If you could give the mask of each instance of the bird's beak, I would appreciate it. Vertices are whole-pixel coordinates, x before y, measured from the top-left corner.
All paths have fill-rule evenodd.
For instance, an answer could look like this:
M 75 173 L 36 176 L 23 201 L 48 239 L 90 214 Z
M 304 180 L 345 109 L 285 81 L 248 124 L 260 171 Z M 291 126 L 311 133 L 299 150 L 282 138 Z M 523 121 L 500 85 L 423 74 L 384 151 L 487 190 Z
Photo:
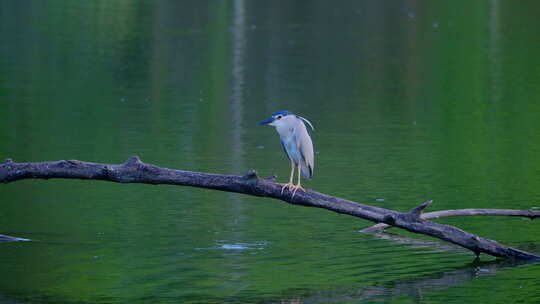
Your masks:
M 262 121 L 257 124 L 258 126 L 265 125 L 272 123 L 275 119 L 272 117 L 269 118 Z

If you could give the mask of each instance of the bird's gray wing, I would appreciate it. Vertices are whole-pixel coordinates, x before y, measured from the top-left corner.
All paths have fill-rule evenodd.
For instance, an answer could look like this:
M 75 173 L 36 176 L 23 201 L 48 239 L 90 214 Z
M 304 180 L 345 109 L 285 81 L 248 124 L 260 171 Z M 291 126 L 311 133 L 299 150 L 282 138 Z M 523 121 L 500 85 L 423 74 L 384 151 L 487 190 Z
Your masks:
M 307 178 L 311 178 L 313 174 L 314 166 L 314 157 L 313 144 L 310 136 L 303 122 L 298 120 L 299 125 L 295 128 L 296 142 L 299 150 L 302 157 L 301 170 L 303 176 Z
M 291 157 L 290 157 L 285 145 L 285 143 L 284 143 L 283 139 L 280 138 L 280 142 L 283 150 L 284 152 L 287 156 L 290 161 L 291 161 Z

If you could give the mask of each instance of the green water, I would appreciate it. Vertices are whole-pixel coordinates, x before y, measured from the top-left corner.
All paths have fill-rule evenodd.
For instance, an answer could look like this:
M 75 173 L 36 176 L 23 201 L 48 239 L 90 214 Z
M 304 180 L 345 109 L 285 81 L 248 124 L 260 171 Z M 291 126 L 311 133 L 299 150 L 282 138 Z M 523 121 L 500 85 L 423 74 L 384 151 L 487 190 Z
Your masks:
M 288 179 L 289 165 L 274 130 L 254 125 L 276 110 L 290 110 L 309 118 L 316 127 L 313 137 L 317 153 L 314 179 L 302 185 L 318 191 L 403 212 L 430 198 L 435 200 L 431 210 L 462 208 L 529 208 L 540 206 L 540 23 L 539 1 L 233 1 L 0 1 L 0 159 L 11 158 L 18 162 L 70 159 L 119 164 L 132 155 L 162 167 L 239 175 L 255 168 L 261 176 L 277 175 L 282 183 Z M 398 303 L 540 303 L 540 265 L 518 265 L 484 256 L 477 262 L 469 252 L 423 237 L 414 245 L 357 233 L 370 222 L 321 210 L 288 205 L 274 200 L 192 188 L 68 180 L 26 180 L 0 186 L 0 233 L 33 239 L 29 242 L 0 243 L 0 302 L 15 303 L 55 302 L 82 303 L 359 303 L 387 301 Z M 540 224 L 525 219 L 476 217 L 438 220 L 540 255 Z

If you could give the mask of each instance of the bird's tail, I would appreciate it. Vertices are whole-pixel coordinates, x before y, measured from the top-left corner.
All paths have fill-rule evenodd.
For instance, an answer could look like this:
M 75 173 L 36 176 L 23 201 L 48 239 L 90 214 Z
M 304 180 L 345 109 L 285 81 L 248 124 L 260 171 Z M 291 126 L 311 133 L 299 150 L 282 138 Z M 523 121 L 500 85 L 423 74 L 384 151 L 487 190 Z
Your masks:
M 301 172 L 302 176 L 308 179 L 310 179 L 313 175 L 313 168 L 311 166 L 307 165 L 303 165 L 302 167 L 301 165 Z

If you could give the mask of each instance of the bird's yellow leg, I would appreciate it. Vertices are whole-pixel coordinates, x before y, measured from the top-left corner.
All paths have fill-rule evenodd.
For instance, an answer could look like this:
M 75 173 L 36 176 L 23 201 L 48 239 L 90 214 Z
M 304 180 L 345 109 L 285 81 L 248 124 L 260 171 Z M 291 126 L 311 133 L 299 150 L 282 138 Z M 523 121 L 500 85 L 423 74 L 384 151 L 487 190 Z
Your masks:
M 290 189 L 294 187 L 293 180 L 295 166 L 293 162 L 291 160 L 291 170 L 290 179 L 288 183 L 283 185 L 282 190 L 281 188 L 281 193 L 282 195 L 285 189 Z
M 293 185 L 292 188 L 294 188 L 292 196 L 293 198 L 295 194 L 300 188 L 302 191 L 306 191 L 305 190 L 301 185 L 300 178 L 301 180 L 301 169 L 299 165 L 298 168 L 298 181 L 297 185 Z

